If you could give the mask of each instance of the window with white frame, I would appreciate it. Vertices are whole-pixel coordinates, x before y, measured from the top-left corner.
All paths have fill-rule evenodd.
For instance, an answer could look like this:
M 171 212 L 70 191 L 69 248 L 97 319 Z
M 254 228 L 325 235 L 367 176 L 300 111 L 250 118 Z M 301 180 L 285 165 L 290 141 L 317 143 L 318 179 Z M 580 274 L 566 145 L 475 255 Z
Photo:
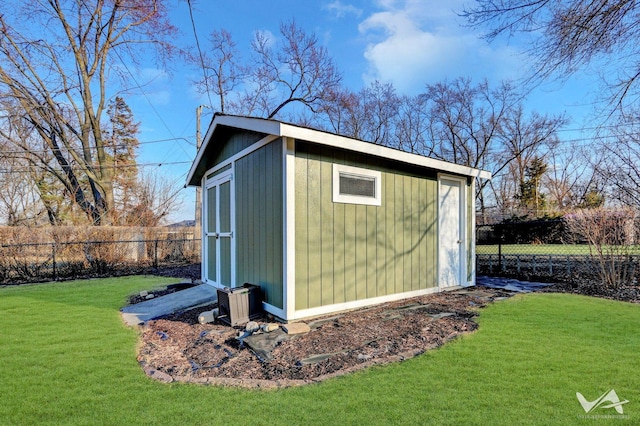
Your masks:
M 381 183 L 381 172 L 373 170 L 343 165 L 337 164 L 333 164 L 333 202 L 342 203 L 380 206 L 382 198 Z

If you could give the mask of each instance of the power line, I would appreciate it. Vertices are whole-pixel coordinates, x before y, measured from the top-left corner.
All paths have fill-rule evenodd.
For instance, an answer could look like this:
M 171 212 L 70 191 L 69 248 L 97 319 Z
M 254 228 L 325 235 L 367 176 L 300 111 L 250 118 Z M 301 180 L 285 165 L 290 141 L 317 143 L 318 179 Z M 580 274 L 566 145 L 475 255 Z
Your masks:
M 140 84 L 138 82 L 134 75 L 129 68 L 120 55 L 117 49 L 111 50 L 114 52 L 126 70 L 129 75 L 130 75 L 136 86 L 140 91 L 144 97 L 147 101 L 149 105 L 161 122 L 171 136 L 175 137 L 168 126 L 152 103 L 147 94 Z
M 197 34 L 195 22 L 192 7 L 191 0 L 187 0 L 189 11 L 190 19 L 195 40 L 203 72 L 205 85 L 207 96 L 209 100 L 209 105 L 212 109 L 213 104 L 211 99 L 208 80 L 208 77 L 201 48 L 200 47 L 199 38 Z
M 106 167 L 113 169 L 119 169 L 141 167 L 157 167 L 178 165 L 185 164 L 191 164 L 191 161 L 176 161 L 172 162 L 153 162 L 145 163 L 129 164 L 115 165 L 111 164 Z M 26 168 L 24 169 L 18 169 L 4 170 L 0 169 L 0 173 L 6 174 L 13 173 L 28 173 L 34 170 Z M 45 171 L 52 168 L 46 168 L 39 165 L 33 165 L 38 168 Z
M 170 138 L 153 140 L 145 141 L 139 141 L 137 145 L 143 145 L 161 143 L 174 141 L 178 140 L 182 140 L 190 145 L 195 147 L 195 144 L 184 137 L 176 137 L 174 138 Z M 44 150 L 26 149 L 21 150 L 0 150 L 0 154 L 12 154 L 35 153 L 33 154 L 42 153 L 48 153 L 52 151 L 49 149 Z M 97 149 L 95 146 L 91 146 L 87 149 L 94 151 Z M 109 150 L 109 147 L 104 147 L 105 150 Z
M 132 79 L 147 101 L 149 105 L 167 131 L 172 137 L 173 140 L 178 139 L 173 134 L 169 127 L 163 119 L 149 98 L 146 92 L 138 82 L 135 77 L 126 64 L 123 60 L 118 51 L 114 49 L 114 52 L 119 59 L 122 64 Z M 184 153 L 185 155 L 189 156 L 185 149 L 180 145 L 178 145 Z M 170 157 L 169 155 L 165 155 L 165 159 Z

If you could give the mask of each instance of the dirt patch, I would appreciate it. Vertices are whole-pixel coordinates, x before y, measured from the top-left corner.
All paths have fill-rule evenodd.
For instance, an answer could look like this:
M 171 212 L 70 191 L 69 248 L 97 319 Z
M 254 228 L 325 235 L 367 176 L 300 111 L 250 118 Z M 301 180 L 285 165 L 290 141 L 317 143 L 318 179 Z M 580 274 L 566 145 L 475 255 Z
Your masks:
M 154 275 L 166 277 L 172 277 L 185 279 L 198 280 L 201 278 L 201 263 L 195 263 L 193 264 L 168 267 L 151 268 L 147 273 Z
M 478 326 L 474 319 L 478 314 L 478 309 L 498 298 L 510 297 L 512 293 L 496 289 L 476 288 L 469 291 L 440 293 L 381 305 L 308 321 L 312 331 L 278 343 L 270 353 L 270 362 L 256 355 L 238 336 L 244 334 L 241 327 L 233 328 L 220 323 L 198 324 L 197 315 L 211 306 L 172 315 L 166 318 L 148 322 L 142 330 L 138 360 L 148 375 L 162 381 L 210 383 L 250 387 L 284 387 L 316 382 L 371 366 L 404 360 L 438 347 L 464 333 L 474 331 Z M 263 317 L 257 323 L 263 324 L 273 320 Z

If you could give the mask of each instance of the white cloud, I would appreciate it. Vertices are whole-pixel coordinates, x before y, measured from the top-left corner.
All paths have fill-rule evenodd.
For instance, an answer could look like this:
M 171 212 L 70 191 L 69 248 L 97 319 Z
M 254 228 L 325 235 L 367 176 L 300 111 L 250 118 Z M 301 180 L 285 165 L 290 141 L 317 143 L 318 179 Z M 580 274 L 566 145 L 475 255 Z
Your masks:
M 507 47 L 496 48 L 488 45 L 468 29 L 460 26 L 457 16 L 453 10 L 461 10 L 461 6 L 450 3 L 443 5 L 439 2 L 426 5 L 424 1 L 414 0 L 380 0 L 379 5 L 384 9 L 367 17 L 359 26 L 360 33 L 369 40 L 364 53 L 365 58 L 368 62 L 368 71 L 362 76 L 366 83 L 376 79 L 385 82 L 392 82 L 401 93 L 414 93 L 428 84 L 461 76 L 470 76 L 495 80 L 517 77 L 518 65 L 515 49 Z
M 349 15 L 353 15 L 357 17 L 360 17 L 363 11 L 360 9 L 350 4 L 346 4 L 338 0 L 332 2 L 324 5 L 323 8 L 328 10 L 334 14 L 336 18 L 343 18 Z
M 256 32 L 255 30 L 256 36 L 260 35 L 259 36 L 263 37 L 267 47 L 272 47 L 276 44 L 277 38 L 271 31 L 267 30 L 257 30 Z
M 166 71 L 154 68 L 144 68 L 139 71 L 139 75 L 136 77 L 136 81 L 140 86 L 140 96 L 143 96 L 146 100 L 154 105 L 168 105 L 171 101 L 171 96 L 170 77 Z

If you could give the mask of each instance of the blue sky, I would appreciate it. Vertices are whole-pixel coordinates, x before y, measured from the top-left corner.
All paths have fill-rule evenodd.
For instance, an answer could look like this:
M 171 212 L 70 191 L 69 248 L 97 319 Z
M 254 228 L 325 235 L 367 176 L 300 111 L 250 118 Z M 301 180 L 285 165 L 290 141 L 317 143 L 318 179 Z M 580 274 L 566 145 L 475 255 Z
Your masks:
M 343 74 L 344 85 L 356 91 L 375 80 L 392 83 L 401 94 L 418 94 L 426 85 L 460 77 L 471 77 L 477 81 L 484 78 L 495 84 L 505 79 L 519 80 L 531 72 L 531 62 L 523 52 L 528 48 L 524 40 L 498 40 L 490 44 L 480 38 L 481 31 L 464 27 L 464 20 L 457 15 L 470 0 L 379 0 L 373 1 L 353 0 L 247 0 L 221 1 L 192 0 L 195 28 L 202 47 L 206 48 L 208 35 L 214 30 L 223 28 L 231 33 L 241 53 L 248 56 L 250 40 L 256 31 L 264 31 L 278 37 L 280 22 L 294 20 L 308 32 L 313 32 L 330 53 Z M 191 162 L 195 156 L 195 112 L 198 105 L 209 104 L 207 97 L 197 93 L 192 84 L 201 71 L 175 61 L 169 73 L 150 66 L 138 71 L 136 81 L 143 89 L 127 94 L 127 100 L 141 126 L 139 163 L 163 163 L 159 170 L 170 179 L 183 184 Z M 589 117 L 594 88 L 597 84 L 596 76 L 584 73 L 563 82 L 554 82 L 539 87 L 528 96 L 526 105 L 529 110 L 553 114 L 565 113 L 572 118 L 569 128 L 576 129 L 584 127 Z M 179 43 L 196 46 L 187 1 L 175 2 L 171 11 L 172 22 L 181 30 Z M 183 191 L 185 199 L 182 209 L 171 217 L 172 221 L 194 218 L 194 188 L 188 188 Z M 211 110 L 205 110 L 201 128 L 204 135 L 211 117 Z M 580 137 L 574 131 L 571 137 Z

